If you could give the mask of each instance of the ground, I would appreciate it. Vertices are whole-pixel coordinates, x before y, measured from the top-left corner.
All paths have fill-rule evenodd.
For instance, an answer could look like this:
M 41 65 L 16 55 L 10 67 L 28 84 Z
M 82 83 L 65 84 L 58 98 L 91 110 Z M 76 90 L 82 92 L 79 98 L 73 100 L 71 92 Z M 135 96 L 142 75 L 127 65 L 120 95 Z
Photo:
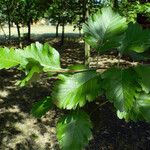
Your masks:
M 0 72 L 0 150 L 59 150 L 58 144 L 56 138 L 56 129 L 55 127 L 58 119 L 64 112 L 54 108 L 48 112 L 45 116 L 40 119 L 36 119 L 31 115 L 30 111 L 34 103 L 39 100 L 50 94 L 52 89 L 52 84 L 54 81 L 41 77 L 41 79 L 25 88 L 20 88 L 15 85 L 16 81 L 24 75 L 22 73 L 14 69 L 9 70 Z M 93 137 L 86 150 L 150 150 L 150 127 L 148 123 L 141 122 L 137 123 L 127 123 L 123 120 L 119 120 L 114 112 L 113 108 L 111 104 L 106 104 L 99 108 L 97 104 L 105 99 L 105 97 L 99 97 L 96 102 L 88 104 L 85 109 L 89 113 L 91 118 L 93 122 Z M 64 45 L 60 45 L 59 39 L 50 38 L 47 36 L 44 41 L 46 41 L 53 45 L 61 54 L 61 58 L 62 66 L 66 67 L 72 64 L 84 64 L 84 45 L 83 41 L 76 38 L 67 38 Z M 116 62 L 115 56 L 99 56 L 99 63 L 94 62 L 98 60 L 98 58 L 96 58 L 95 53 L 93 53 L 90 66 L 93 67 L 97 65 L 110 65 L 105 62 Z M 40 39 L 41 36 L 36 36 L 35 40 Z

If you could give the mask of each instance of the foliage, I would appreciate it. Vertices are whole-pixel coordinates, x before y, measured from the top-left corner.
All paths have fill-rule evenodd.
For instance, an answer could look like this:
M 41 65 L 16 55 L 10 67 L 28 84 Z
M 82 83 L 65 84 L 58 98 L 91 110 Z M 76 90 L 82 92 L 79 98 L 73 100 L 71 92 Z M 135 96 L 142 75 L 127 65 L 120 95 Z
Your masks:
M 35 104 L 34 105 L 31 111 L 31 112 L 35 117 L 40 118 L 44 115 L 47 113 L 45 112 L 48 112 L 52 107 L 53 106 L 51 97 L 48 97 L 44 98 L 44 99 L 40 101 Z
M 34 105 L 32 110 L 33 116 L 40 117 L 43 115 L 54 105 L 61 109 L 65 109 L 70 110 L 70 112 L 66 111 L 67 115 L 61 118 L 57 125 L 57 136 L 60 147 L 64 150 L 82 150 L 88 143 L 91 137 L 91 132 L 92 126 L 89 115 L 81 110 L 84 105 L 88 102 L 94 101 L 97 97 L 103 93 L 112 104 L 113 104 L 119 118 L 128 121 L 141 121 L 139 120 L 150 122 L 150 79 L 149 81 L 150 66 L 144 66 L 143 64 L 135 66 L 128 66 L 124 67 L 120 65 L 118 60 L 118 65 L 113 67 L 99 72 L 95 68 L 95 70 L 81 66 L 75 66 L 65 69 L 61 68 L 59 53 L 53 48 L 46 43 L 42 45 L 38 42 L 19 50 L 17 49 L 0 48 L 0 69 L 8 69 L 15 66 L 19 69 L 25 72 L 26 76 L 20 83 L 21 86 L 24 86 L 33 79 L 35 74 L 47 73 L 48 77 L 50 75 L 58 79 L 54 86 L 52 95 L 45 98 Z M 148 50 L 149 46 L 149 30 L 144 30 L 136 24 L 127 24 L 125 19 L 118 14 L 112 11 L 111 8 L 103 8 L 100 12 L 96 13 L 93 18 L 91 17 L 85 26 L 85 40 L 89 42 L 93 48 L 101 52 L 111 52 L 115 48 L 119 54 L 130 54 L 130 52 L 138 53 L 139 55 Z
M 73 10 L 74 10 L 72 3 L 72 1 L 70 0 L 62 1 L 64 0 L 55 0 L 50 6 L 47 12 L 46 13 L 46 18 L 51 19 L 49 20 L 53 23 L 57 23 L 62 24 L 72 23 L 73 20 L 75 16 L 75 14 Z
M 42 17 L 43 17 L 46 10 L 51 2 L 51 0 L 32 0 L 0 0 L 0 22 L 6 23 L 7 22 L 9 26 L 9 30 L 10 30 L 12 23 L 15 23 L 17 26 L 18 28 L 18 30 L 21 25 L 24 26 L 24 25 L 29 27 L 31 24 L 31 23 L 35 22 L 41 18 Z M 9 34 L 11 35 L 11 31 L 8 32 L 10 32 Z
M 104 81 L 103 86 L 106 92 L 106 95 L 111 102 L 112 100 L 116 108 L 120 111 L 126 111 L 130 109 L 133 105 L 134 101 L 134 96 L 136 95 L 136 91 L 138 86 L 135 80 L 136 80 L 136 74 L 131 68 L 127 69 L 123 69 L 113 68 L 108 70 L 103 73 L 103 77 Z
M 141 53 L 147 50 L 150 46 L 150 31 L 149 29 L 145 29 L 143 30 L 141 26 L 137 24 L 131 24 L 133 23 L 129 24 L 127 30 L 126 29 L 125 34 L 123 40 L 121 42 L 121 47 L 120 49 L 122 53 L 126 53 L 126 51 L 134 51 L 138 53 Z
M 90 17 L 86 24 L 84 25 L 85 41 L 89 43 L 91 46 L 97 50 L 102 53 L 113 49 L 118 51 L 122 54 L 126 54 L 126 53 L 130 54 L 129 51 L 131 52 L 135 52 L 140 53 L 145 52 L 150 46 L 150 29 L 143 30 L 141 26 L 135 23 L 127 23 L 126 19 L 113 11 L 109 6 L 108 8 L 104 8 L 99 12 Z
M 75 109 L 83 106 L 88 102 L 92 101 L 99 95 L 101 87 L 100 81 L 101 83 L 101 78 L 99 74 L 92 71 L 90 72 L 78 73 L 76 74 L 67 76 L 61 75 L 58 77 L 62 80 L 57 82 L 54 90 L 53 95 L 54 102 L 57 106 L 57 107 L 65 109 Z M 94 84 L 94 88 L 93 86 Z
M 59 120 L 57 127 L 57 137 L 59 141 L 60 145 L 63 150 L 80 150 L 87 145 L 88 141 L 91 137 L 92 135 L 91 131 L 92 125 L 89 116 L 84 112 L 80 112 L 76 111 L 78 112 L 73 112 Z
M 142 14 L 146 16 L 150 19 L 150 14 L 149 16 L 150 8 L 150 3 L 148 2 L 144 3 L 140 3 L 140 1 L 139 0 L 129 1 L 124 0 L 126 1 L 121 1 L 120 5 L 119 6 L 119 10 L 122 15 L 126 17 L 128 22 L 133 22 L 135 23 L 137 19 L 138 15 L 138 14 Z
M 1 48 L 0 51 L 0 61 L 4 63 L 0 63 L 0 69 L 7 69 L 17 65 L 22 64 L 22 62 L 23 62 L 21 57 L 17 52 L 16 50 L 15 52 L 15 50 L 11 48 L 12 49 L 5 48 Z
M 85 41 L 90 44 L 90 45 L 96 49 L 99 49 L 99 51 L 103 51 L 114 48 L 118 47 L 120 43 L 118 42 L 121 37 L 122 33 L 124 32 L 127 27 L 126 19 L 122 17 L 118 14 L 114 12 L 113 11 L 112 9 L 108 7 L 109 8 L 104 8 L 99 11 L 95 14 L 89 18 L 88 22 L 85 24 L 83 29 L 85 34 Z

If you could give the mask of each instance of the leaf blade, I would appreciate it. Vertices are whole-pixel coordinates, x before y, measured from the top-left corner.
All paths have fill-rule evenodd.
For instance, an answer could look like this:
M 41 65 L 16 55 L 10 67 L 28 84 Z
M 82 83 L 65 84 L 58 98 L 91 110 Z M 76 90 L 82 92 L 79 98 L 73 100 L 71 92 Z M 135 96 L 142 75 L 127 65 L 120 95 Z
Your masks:
M 37 102 L 38 103 L 35 103 L 31 111 L 32 115 L 37 118 L 41 118 L 42 116 L 46 114 L 46 112 L 48 112 L 52 107 L 53 106 L 51 97 L 47 97 L 43 99 L 42 100 Z
M 114 103 L 114 105 L 120 112 L 129 110 L 132 106 L 135 100 L 136 91 L 138 86 L 135 79 L 136 79 L 136 72 L 134 72 L 132 68 L 127 69 L 123 69 L 114 68 L 107 70 L 102 76 L 104 81 L 103 82 L 104 88 L 106 92 L 106 95 L 109 100 Z
M 57 138 L 61 148 L 63 149 L 61 150 L 80 150 L 88 144 L 88 142 L 92 135 L 91 128 L 92 130 L 92 124 L 88 115 L 84 112 L 80 112 L 82 111 L 78 112 L 73 112 L 68 115 L 64 117 L 58 122 L 57 127 Z
M 59 77 L 63 80 L 57 82 L 55 86 L 53 91 L 54 91 L 52 95 L 55 103 L 57 107 L 65 109 L 75 109 L 75 108 L 84 106 L 87 103 L 85 102 L 92 101 L 100 94 L 101 88 L 101 84 L 100 86 L 101 79 L 100 74 L 97 73 L 93 71 L 88 71 L 90 72 L 77 73 L 73 75 L 67 76 L 61 76 Z
M 113 48 L 117 48 L 120 44 L 120 38 L 122 38 L 122 32 L 123 34 L 127 27 L 127 24 L 126 19 L 113 11 L 110 7 L 106 7 L 101 9 L 101 12 L 99 11 L 94 15 L 90 17 L 87 23 L 83 26 L 83 30 L 85 35 L 85 41 L 90 45 L 97 50 L 101 52 L 112 49 Z

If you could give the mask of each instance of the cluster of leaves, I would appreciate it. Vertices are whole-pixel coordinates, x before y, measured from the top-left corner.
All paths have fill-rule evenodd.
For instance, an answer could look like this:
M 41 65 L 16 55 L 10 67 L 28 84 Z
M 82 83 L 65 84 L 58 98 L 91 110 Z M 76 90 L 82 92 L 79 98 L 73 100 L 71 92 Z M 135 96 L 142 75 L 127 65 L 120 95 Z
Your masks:
M 87 103 L 95 100 L 99 95 L 104 94 L 111 103 L 113 103 L 119 118 L 123 118 L 127 121 L 131 120 L 135 121 L 144 120 L 150 123 L 150 82 L 149 78 L 150 70 L 150 66 L 133 66 L 125 68 L 121 67 L 115 67 L 108 69 L 103 72 L 98 72 L 83 66 L 81 67 L 73 67 L 65 69 L 61 68 L 60 63 L 60 57 L 57 51 L 46 43 L 43 45 L 38 42 L 22 49 L 16 49 L 0 48 L 0 69 L 8 69 L 15 66 L 19 69 L 25 72 L 25 78 L 18 83 L 22 86 L 24 86 L 42 72 L 46 72 L 47 74 L 52 76 L 57 74 L 58 81 L 56 81 L 52 94 L 35 104 L 32 110 L 32 114 L 37 117 L 42 117 L 47 111 L 51 109 L 54 105 L 61 109 L 71 110 L 69 113 L 61 118 L 57 125 L 57 136 L 60 147 L 64 150 L 82 150 L 88 143 L 92 135 L 91 128 L 92 130 L 92 124 L 87 113 L 82 110 L 82 107 Z M 150 30 L 143 30 L 138 24 L 127 24 L 126 19 L 122 17 L 117 13 L 113 12 L 111 8 L 103 8 L 103 9 L 90 18 L 84 27 L 85 39 L 92 47 L 101 52 L 108 52 L 114 49 L 123 54 L 133 52 L 137 54 L 145 52 L 150 46 Z
M 15 24 L 18 28 L 19 29 L 21 25 L 23 26 L 36 21 L 40 19 L 40 18 L 44 16 L 45 11 L 49 6 L 52 1 L 50 0 L 46 1 L 48 0 L 39 1 L 41 0 L 0 0 L 0 24 L 4 25 L 2 24 L 8 23 L 10 29 L 12 23 L 16 23 Z
M 76 109 L 84 106 L 88 102 L 92 101 L 99 95 L 100 91 L 100 84 L 101 78 L 99 74 L 94 71 L 84 72 L 73 74 L 67 74 L 63 75 L 63 74 L 58 75 L 59 81 L 56 82 L 52 95 L 43 99 L 35 104 L 32 110 L 32 114 L 37 117 L 41 117 L 54 105 L 61 109 Z M 24 86 L 28 83 L 33 79 L 35 79 L 35 75 L 43 72 L 47 72 L 48 76 L 56 72 L 68 72 L 69 69 L 62 69 L 60 66 L 60 60 L 59 53 L 53 48 L 46 43 L 43 45 L 37 42 L 37 43 L 31 45 L 26 47 L 22 50 L 23 49 L 16 49 L 0 48 L 0 69 L 8 69 L 12 67 L 17 66 L 20 70 L 24 71 L 26 76 L 19 82 L 20 86 Z M 58 122 L 57 131 L 57 136 L 61 147 L 66 150 L 75 149 L 73 150 L 81 149 L 86 145 L 91 137 L 91 131 L 92 125 L 89 116 L 84 112 L 80 110 L 75 110 L 66 116 L 65 116 Z
M 113 50 L 120 52 L 121 55 L 125 55 L 128 54 L 128 55 L 133 57 L 133 59 L 140 59 L 140 58 L 145 59 L 150 59 L 143 55 L 149 50 L 150 44 L 150 30 L 148 29 L 142 29 L 142 28 L 139 24 L 135 23 L 128 23 L 125 17 L 120 16 L 119 14 L 114 12 L 112 9 L 108 8 L 104 9 L 102 9 L 95 14 L 89 18 L 88 22 L 84 25 L 83 29 L 85 34 L 85 40 L 90 46 L 94 48 L 101 53 L 106 53 L 106 51 L 109 52 Z M 140 57 L 138 58 L 137 57 L 138 55 Z
M 143 3 L 142 3 L 138 0 L 134 0 L 136 1 L 130 1 L 132 2 L 126 1 L 121 1 L 121 4 L 119 6 L 119 10 L 121 14 L 127 18 L 128 22 L 136 22 L 138 14 L 143 14 L 143 15 L 148 17 L 149 20 L 150 18 L 150 14 L 149 16 L 150 8 L 150 4 L 149 2 Z

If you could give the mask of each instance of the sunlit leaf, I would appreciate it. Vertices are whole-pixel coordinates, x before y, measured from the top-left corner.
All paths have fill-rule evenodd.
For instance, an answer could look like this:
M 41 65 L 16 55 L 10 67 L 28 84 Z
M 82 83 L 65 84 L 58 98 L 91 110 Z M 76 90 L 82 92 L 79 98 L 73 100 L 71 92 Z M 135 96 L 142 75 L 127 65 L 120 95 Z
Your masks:
M 73 75 L 65 76 L 63 75 L 59 76 L 61 79 L 61 81 L 58 81 L 54 89 L 53 94 L 54 103 L 60 108 L 67 109 L 74 109 L 78 107 L 78 106 L 82 107 L 83 106 L 89 101 L 89 102 L 94 100 L 101 92 L 101 79 L 100 74 L 97 73 L 93 71 L 87 71 L 89 72 L 77 73 Z
M 18 51 L 17 51 L 12 48 L 9 48 L 11 49 L 4 47 L 6 48 L 0 48 L 0 69 L 8 69 L 15 66 L 22 64 L 26 64 L 25 58 L 24 60 L 18 53 Z
M 48 44 L 46 43 L 43 45 L 37 42 L 35 44 L 31 44 L 31 46 L 27 46 L 24 50 L 24 51 L 20 52 L 22 53 L 21 55 L 27 59 L 31 59 L 35 61 L 39 62 L 39 63 L 43 68 L 44 71 L 53 70 L 61 69 L 60 68 L 60 57 L 58 52 Z
M 122 37 L 122 33 L 126 30 L 127 26 L 127 23 L 125 18 L 121 16 L 117 13 L 112 10 L 112 8 L 108 7 L 104 8 L 102 8 L 100 12 L 99 10 L 97 13 L 90 17 L 86 24 L 84 25 L 83 29 L 85 37 L 85 41 L 94 48 L 102 52 L 103 51 L 109 50 L 115 48 L 117 48 L 120 44 L 120 40 Z

